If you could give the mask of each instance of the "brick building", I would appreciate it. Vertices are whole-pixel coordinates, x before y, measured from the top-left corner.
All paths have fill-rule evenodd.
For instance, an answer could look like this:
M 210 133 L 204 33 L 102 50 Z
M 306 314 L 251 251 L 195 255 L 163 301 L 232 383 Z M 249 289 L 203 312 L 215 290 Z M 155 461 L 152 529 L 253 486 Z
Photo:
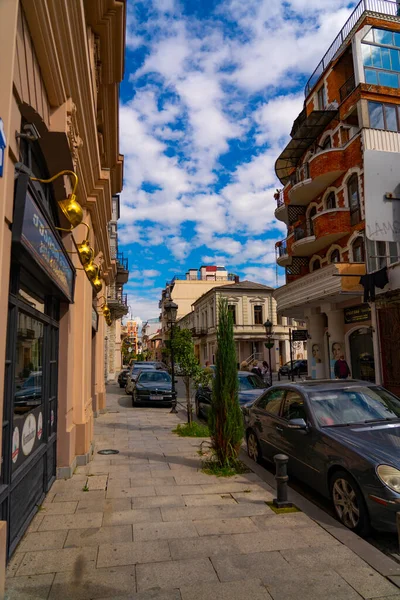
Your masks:
M 340 353 L 345 355 L 355 378 L 387 383 L 381 363 L 381 345 L 378 309 L 375 302 L 365 304 L 360 276 L 372 274 L 383 269 L 388 272 L 392 288 L 399 258 L 399 241 L 393 233 L 393 214 L 383 229 L 391 230 L 391 234 L 375 232 L 372 223 L 379 208 L 391 195 L 384 193 L 389 179 L 381 175 L 380 165 L 384 162 L 395 165 L 400 147 L 400 21 L 398 3 L 384 0 L 361 0 L 308 81 L 305 90 L 304 108 L 293 124 L 290 141 L 277 160 L 276 173 L 284 187 L 274 195 L 277 202 L 276 217 L 287 225 L 287 238 L 277 243 L 277 263 L 286 270 L 286 285 L 275 291 L 278 313 L 307 319 L 309 334 L 309 375 L 313 378 L 332 377 L 334 364 Z M 394 183 L 387 191 L 395 191 Z

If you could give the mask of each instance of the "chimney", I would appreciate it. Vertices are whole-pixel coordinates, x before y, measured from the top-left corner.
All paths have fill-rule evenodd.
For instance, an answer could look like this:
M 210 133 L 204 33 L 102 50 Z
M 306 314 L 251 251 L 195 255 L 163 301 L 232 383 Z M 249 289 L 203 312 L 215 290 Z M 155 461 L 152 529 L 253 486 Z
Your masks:
M 240 279 L 238 275 L 235 275 L 234 278 L 234 282 L 235 284 L 239 283 Z

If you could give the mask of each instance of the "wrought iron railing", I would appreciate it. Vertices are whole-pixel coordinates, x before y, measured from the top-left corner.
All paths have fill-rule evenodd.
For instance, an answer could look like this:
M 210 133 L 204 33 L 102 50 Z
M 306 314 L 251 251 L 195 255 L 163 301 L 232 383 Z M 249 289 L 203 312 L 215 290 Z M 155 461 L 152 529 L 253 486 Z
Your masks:
M 339 91 L 340 95 L 340 101 L 343 102 L 351 93 L 355 88 L 356 87 L 355 82 L 355 78 L 354 73 L 344 84 L 340 89 Z
M 278 248 L 278 253 L 279 257 L 282 257 L 287 255 L 288 253 L 286 240 L 283 240 Z
M 390 0 L 361 0 L 358 4 L 338 35 L 329 48 L 308 81 L 305 87 L 305 96 L 307 97 L 311 90 L 318 81 L 324 71 L 335 56 L 338 51 L 345 42 L 361 18 L 364 12 L 370 12 L 393 16 L 400 16 L 400 12 L 398 3 Z
M 129 269 L 128 258 L 124 257 L 123 253 L 117 253 L 117 261 L 123 270 L 129 271 Z
M 277 190 L 274 196 L 276 200 L 277 204 L 277 208 L 279 208 L 285 205 L 283 189 L 279 189 L 281 190 Z

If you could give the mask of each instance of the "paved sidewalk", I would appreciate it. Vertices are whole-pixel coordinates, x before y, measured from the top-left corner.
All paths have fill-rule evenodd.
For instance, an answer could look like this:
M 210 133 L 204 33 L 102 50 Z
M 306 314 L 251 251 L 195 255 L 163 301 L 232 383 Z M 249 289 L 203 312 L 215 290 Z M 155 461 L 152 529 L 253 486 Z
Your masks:
M 96 452 L 90 465 L 78 468 L 72 479 L 56 482 L 17 550 L 8 568 L 7 593 L 9 599 L 92 600 L 112 598 L 116 600 L 271 600 L 352 600 L 361 599 L 400 600 L 400 590 L 370 567 L 354 553 L 303 513 L 276 515 L 264 502 L 273 498 L 272 489 L 253 473 L 228 479 L 220 479 L 201 473 L 197 451 L 200 440 L 179 438 L 170 432 L 180 419 L 166 409 L 130 407 L 129 397 L 122 396 L 117 386 L 110 386 L 108 397 L 109 412 L 96 420 Z M 97 449 L 116 448 L 121 452 L 114 457 L 97 455 Z

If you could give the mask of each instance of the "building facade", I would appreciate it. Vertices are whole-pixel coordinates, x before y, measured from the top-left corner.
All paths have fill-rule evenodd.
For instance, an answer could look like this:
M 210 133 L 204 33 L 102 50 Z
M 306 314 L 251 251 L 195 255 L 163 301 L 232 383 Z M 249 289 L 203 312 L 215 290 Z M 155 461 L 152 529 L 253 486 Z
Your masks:
M 400 19 L 398 15 L 398 3 L 389 1 L 361 0 L 306 85 L 304 108 L 293 124 L 290 141 L 276 162 L 276 173 L 284 187 L 274 195 L 278 205 L 274 214 L 288 226 L 287 238 L 277 243 L 277 263 L 286 270 L 286 285 L 275 291 L 279 314 L 296 316 L 307 320 L 310 338 L 308 343 L 309 375 L 313 378 L 334 377 L 334 362 L 341 354 L 345 355 L 354 377 L 377 382 L 382 381 L 380 331 L 375 305 L 364 293 L 370 285 L 371 275 L 383 269 L 382 278 L 388 270 L 391 281 L 399 259 L 399 237 L 387 235 L 387 229 L 393 232 L 395 220 L 394 213 L 385 221 L 387 210 L 394 211 L 390 198 L 396 186 L 382 170 L 381 164 L 391 165 L 392 177 L 400 148 L 400 64 L 398 60 L 400 45 Z
M 261 284 L 248 281 L 234 283 L 230 286 L 218 286 L 208 291 L 193 303 L 191 311 L 177 322 L 178 327 L 192 330 L 196 354 L 202 366 L 207 362 L 214 364 L 217 344 L 218 304 L 220 298 L 226 298 L 233 318 L 237 360 L 238 366 L 245 362 L 249 365 L 254 361 L 261 361 L 266 360 L 269 364 L 269 350 L 265 347 L 266 337 L 265 322 L 269 319 L 273 325 L 272 337 L 275 345 L 271 351 L 271 362 L 272 370 L 276 371 L 279 366 L 290 361 L 289 329 L 301 328 L 301 324 L 290 319 L 277 317 L 276 302 L 273 296 L 273 288 Z M 293 347 L 293 358 L 306 358 L 306 350 L 302 342 L 296 342 Z
M 112 200 L 122 189 L 123 158 L 119 153 L 118 117 L 119 83 L 124 75 L 125 2 L 121 0 L 73 0 L 6 0 L 0 2 L 1 76 L 0 99 L 0 195 L 0 265 L 2 270 L 0 340 L 1 441 L 0 506 L 2 519 L 7 522 L 7 548 L 0 547 L 10 556 L 57 476 L 69 478 L 76 466 L 88 463 L 92 450 L 94 415 L 106 408 L 104 374 L 106 322 L 112 322 L 113 312 L 106 306 L 107 292 L 117 277 L 117 263 L 111 252 L 107 225 L 112 219 Z
M 167 283 L 162 293 L 159 305 L 161 311 L 159 319 L 161 324 L 161 333 L 163 342 L 169 338 L 169 328 L 164 307 L 165 303 L 171 300 L 178 305 L 177 319 L 179 319 L 191 311 L 191 304 L 206 292 L 216 286 L 231 285 L 235 282 L 235 276 L 228 273 L 225 267 L 209 266 L 202 266 L 199 270 L 195 269 L 189 269 L 184 279 L 174 277 L 171 281 Z
M 161 326 L 159 318 L 153 318 L 148 320 L 142 324 L 142 349 L 143 353 L 149 353 L 151 354 L 154 349 L 155 351 L 155 345 L 151 342 L 155 342 L 154 335 L 156 339 L 160 332 Z
M 126 323 L 126 343 L 131 347 L 131 353 L 137 355 L 139 352 L 139 328 L 138 323 L 134 320 L 128 320 Z

